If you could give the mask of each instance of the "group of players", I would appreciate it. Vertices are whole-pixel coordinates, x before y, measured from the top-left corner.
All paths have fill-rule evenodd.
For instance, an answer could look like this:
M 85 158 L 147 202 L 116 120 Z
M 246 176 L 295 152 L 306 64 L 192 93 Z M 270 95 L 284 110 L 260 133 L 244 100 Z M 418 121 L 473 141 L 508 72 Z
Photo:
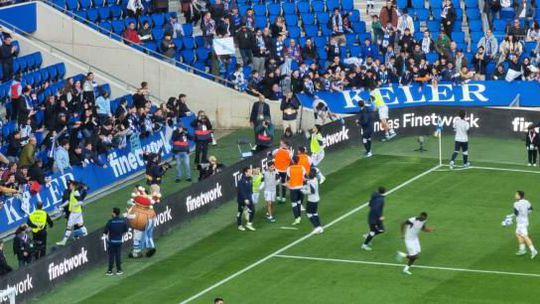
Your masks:
M 307 147 L 299 147 L 295 152 L 286 140 L 282 140 L 279 147 L 270 154 L 271 159 L 265 169 L 245 167 L 238 182 L 238 191 L 237 200 L 238 206 L 236 218 L 238 230 L 243 231 L 247 230 L 254 231 L 253 222 L 255 211 L 255 207 L 258 202 L 262 191 L 266 205 L 266 217 L 269 222 L 276 222 L 272 208 L 276 202 L 282 203 L 286 202 L 286 194 L 288 189 L 290 198 L 293 217 L 293 226 L 300 224 L 302 211 L 304 211 L 314 227 L 313 233 L 320 234 L 323 230 L 318 213 L 318 204 L 320 200 L 319 191 L 319 184 L 324 183 L 325 177 L 318 168 L 325 155 L 325 148 L 323 138 L 321 134 L 321 126 L 315 125 L 306 135 L 310 142 L 309 155 Z M 303 204 L 305 195 L 307 199 L 305 208 Z M 248 223 L 242 225 L 244 216 Z

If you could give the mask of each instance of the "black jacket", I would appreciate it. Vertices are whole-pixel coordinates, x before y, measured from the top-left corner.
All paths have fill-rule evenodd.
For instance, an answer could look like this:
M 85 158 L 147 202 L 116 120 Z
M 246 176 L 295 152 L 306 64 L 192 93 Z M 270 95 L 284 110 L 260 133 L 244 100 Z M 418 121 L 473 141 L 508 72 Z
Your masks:
M 244 30 L 240 30 L 236 35 L 236 37 L 239 49 L 253 49 L 255 46 L 255 41 L 253 35 L 250 31 Z
M 30 241 L 30 237 L 25 233 L 23 234 L 21 233 L 16 235 L 13 241 L 13 251 L 19 260 L 27 259 L 30 255 L 31 249 Z M 25 252 L 29 254 L 25 258 L 24 254 Z
M 266 119 L 271 119 L 270 109 L 269 105 L 265 102 L 263 103 L 262 108 L 262 113 L 263 117 L 258 117 L 259 112 L 259 108 L 260 102 L 255 102 L 252 107 L 250 117 L 250 122 L 255 126 L 263 120 Z
M 296 120 L 298 112 L 296 111 L 298 110 L 300 105 L 295 95 L 291 99 L 283 98 L 280 105 L 280 109 L 283 113 L 282 119 L 286 121 Z M 293 110 L 292 114 L 287 114 L 285 111 L 288 110 Z
M 109 245 L 115 245 L 120 246 L 122 243 L 123 235 L 128 231 L 128 227 L 127 223 L 125 219 L 120 217 L 114 217 L 108 221 L 104 229 L 103 234 L 108 236 L 108 241 Z
M 527 149 L 530 145 L 532 145 L 536 147 L 540 146 L 540 141 L 539 134 L 533 129 L 531 133 L 531 131 L 527 132 L 526 139 L 526 145 Z
M 384 196 L 378 192 L 374 192 L 369 202 L 370 212 L 369 210 L 368 220 L 370 225 L 372 225 L 376 224 L 380 222 L 380 218 L 383 216 L 384 202 Z

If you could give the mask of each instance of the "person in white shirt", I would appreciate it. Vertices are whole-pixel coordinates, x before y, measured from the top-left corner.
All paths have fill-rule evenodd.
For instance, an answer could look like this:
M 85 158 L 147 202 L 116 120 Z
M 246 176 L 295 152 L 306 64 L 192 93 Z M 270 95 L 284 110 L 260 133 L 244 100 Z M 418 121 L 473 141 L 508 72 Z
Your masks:
M 415 29 L 413 19 L 412 17 L 408 15 L 408 10 L 409 9 L 405 8 L 402 11 L 402 15 L 398 18 L 397 29 L 400 33 L 402 35 L 404 34 L 405 30 L 405 29 L 409 29 L 411 33 L 411 35 L 414 35 Z
M 401 236 L 405 243 L 407 249 L 407 253 L 399 251 L 397 252 L 397 256 L 398 260 L 408 259 L 407 265 L 403 268 L 403 273 L 410 275 L 412 274 L 409 270 L 410 268 L 418 258 L 421 251 L 421 248 L 419 240 L 419 234 L 421 231 L 428 232 L 432 232 L 434 228 L 427 227 L 425 223 L 426 223 L 428 216 L 426 212 L 421 212 L 418 216 L 410 218 L 401 224 Z
M 455 148 L 451 158 L 450 164 L 450 168 L 453 169 L 455 165 L 455 161 L 461 149 L 463 157 L 463 166 L 466 167 L 470 166 L 468 159 L 468 132 L 470 127 L 469 123 L 465 119 L 465 111 L 461 110 L 459 114 L 459 117 L 454 120 L 453 126 L 455 133 Z
M 266 216 L 268 221 L 272 223 L 276 221 L 273 215 L 273 205 L 276 200 L 277 187 L 280 183 L 280 176 L 277 170 L 276 170 L 274 162 L 270 161 L 267 165 L 267 169 L 263 171 L 263 184 L 264 198 L 267 204 L 267 211 Z
M 528 235 L 529 214 L 532 210 L 532 206 L 530 202 L 525 199 L 525 195 L 524 191 L 518 190 L 515 194 L 515 198 L 516 202 L 513 204 L 514 214 L 516 218 L 516 236 L 519 244 L 519 248 L 516 254 L 519 256 L 527 254 L 526 246 L 530 249 L 531 259 L 533 259 L 537 256 L 538 252 L 535 248 L 532 241 Z
M 302 191 L 307 197 L 306 214 L 313 226 L 314 227 L 313 234 L 320 234 L 324 232 L 324 230 L 321 224 L 320 219 L 318 212 L 318 204 L 320 200 L 319 189 L 318 173 L 316 168 L 311 168 L 308 174 L 308 180 Z

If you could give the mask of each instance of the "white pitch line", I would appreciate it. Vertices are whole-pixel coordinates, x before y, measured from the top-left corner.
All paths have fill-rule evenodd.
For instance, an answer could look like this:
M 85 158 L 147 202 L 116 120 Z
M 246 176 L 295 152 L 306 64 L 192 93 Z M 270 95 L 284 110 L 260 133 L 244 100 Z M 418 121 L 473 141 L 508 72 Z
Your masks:
M 536 171 L 520 169 L 504 168 L 490 167 L 476 166 L 472 166 L 469 168 L 473 169 L 488 170 L 497 171 L 501 171 L 516 172 L 527 173 L 540 174 L 540 171 Z
M 216 288 L 230 281 L 246 272 L 276 256 L 311 237 L 314 234 L 309 233 L 268 255 L 238 271 L 223 279 L 194 295 L 180 302 L 180 304 L 188 303 L 202 296 Z M 440 166 L 438 165 L 421 173 L 400 184 L 386 192 L 386 196 L 400 189 L 421 178 L 439 168 Z M 368 206 L 368 202 L 367 202 L 353 209 L 325 225 L 324 228 L 327 229 Z
M 273 257 L 288 259 L 293 259 L 315 261 L 329 262 L 344 263 L 357 264 L 370 265 L 383 266 L 400 267 L 404 267 L 404 264 L 394 263 L 378 262 L 359 260 L 340 259 L 332 258 L 324 258 L 303 256 L 287 255 L 276 255 Z M 462 268 L 443 267 L 437 266 L 413 265 L 412 268 L 418 268 L 436 270 L 442 270 L 460 272 L 467 272 L 485 274 L 509 275 L 516 276 L 540 277 L 540 274 L 534 273 L 529 273 L 511 272 L 491 270 L 470 269 Z
M 298 230 L 298 229 L 297 227 L 281 226 L 280 229 L 287 230 Z

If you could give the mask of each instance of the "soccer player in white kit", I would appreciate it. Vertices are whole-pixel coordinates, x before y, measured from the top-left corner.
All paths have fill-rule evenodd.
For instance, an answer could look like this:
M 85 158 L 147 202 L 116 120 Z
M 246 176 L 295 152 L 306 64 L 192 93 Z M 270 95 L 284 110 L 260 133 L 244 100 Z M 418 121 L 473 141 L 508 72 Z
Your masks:
M 455 131 L 455 148 L 453 153 L 451 157 L 450 166 L 451 169 L 454 168 L 456 158 L 461 149 L 463 156 L 463 166 L 467 168 L 470 164 L 468 160 L 468 132 L 470 127 L 469 123 L 465 119 L 465 111 L 461 110 L 459 113 L 459 117 L 453 122 L 453 127 Z
M 419 216 L 409 218 L 408 220 L 402 223 L 401 228 L 401 234 L 406 246 L 407 253 L 399 251 L 397 252 L 397 256 L 400 261 L 405 258 L 409 259 L 408 260 L 407 264 L 403 270 L 404 274 L 410 275 L 412 274 L 409 270 L 414 263 L 417 259 L 421 251 L 421 248 L 419 238 L 419 233 L 422 231 L 427 232 L 431 232 L 434 230 L 425 225 L 428 216 L 426 212 L 422 212 Z
M 530 202 L 525 199 L 525 192 L 520 190 L 515 192 L 515 197 L 516 201 L 513 206 L 516 219 L 516 235 L 519 245 L 519 249 L 516 255 L 524 255 L 527 253 L 526 246 L 530 249 L 531 259 L 534 259 L 538 253 L 534 246 L 532 241 L 528 235 L 529 214 L 532 210 L 532 206 Z

